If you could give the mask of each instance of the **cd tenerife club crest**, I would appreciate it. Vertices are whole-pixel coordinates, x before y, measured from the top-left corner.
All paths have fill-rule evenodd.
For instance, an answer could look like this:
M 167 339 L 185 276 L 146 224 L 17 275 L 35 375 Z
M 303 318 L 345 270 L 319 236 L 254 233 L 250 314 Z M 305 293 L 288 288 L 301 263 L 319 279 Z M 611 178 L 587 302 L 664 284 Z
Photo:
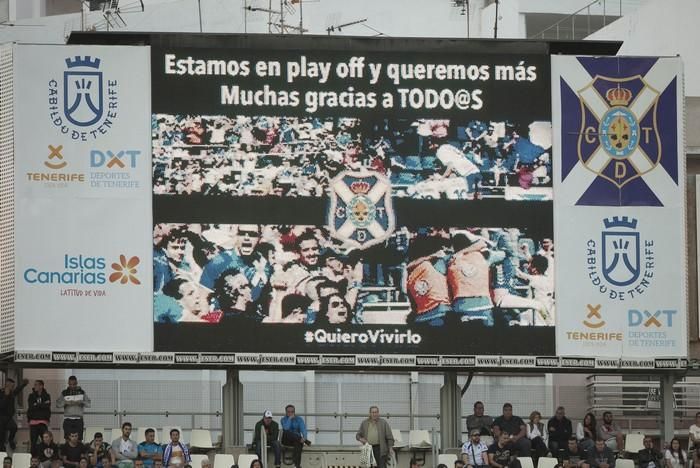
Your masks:
M 363 248 L 383 242 L 391 235 L 395 228 L 395 219 L 391 197 L 391 182 L 378 172 L 355 172 L 345 171 L 332 180 L 330 187 L 330 200 L 328 212 L 329 229 L 332 235 L 342 241 L 355 247 Z

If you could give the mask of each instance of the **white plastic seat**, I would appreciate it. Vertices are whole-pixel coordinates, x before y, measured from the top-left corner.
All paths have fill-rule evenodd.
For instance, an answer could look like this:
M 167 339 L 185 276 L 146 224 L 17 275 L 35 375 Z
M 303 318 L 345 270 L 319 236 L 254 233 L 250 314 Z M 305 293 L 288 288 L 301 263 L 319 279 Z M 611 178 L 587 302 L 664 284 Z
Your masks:
M 150 426 L 146 425 L 133 431 L 131 439 L 139 444 L 145 441 L 145 433 L 148 428 L 153 429 L 155 437 L 154 442 L 160 444 L 159 432 L 156 427 L 152 425 Z
M 481 435 L 479 440 L 488 446 L 492 445 L 494 442 L 494 438 L 493 436 L 485 435 Z
M 615 467 L 618 468 L 635 468 L 635 464 L 634 461 L 635 460 L 619 458 L 615 460 Z
M 531 457 L 518 457 L 516 458 L 520 461 L 521 467 L 522 468 L 534 468 L 534 463 Z
M 213 448 L 210 430 L 198 429 L 194 429 L 191 431 L 190 442 L 190 447 L 199 448 Z
M 238 460 L 238 467 L 241 468 L 249 468 L 253 460 L 259 459 L 257 458 L 259 457 L 255 454 L 240 454 Z
M 429 431 L 425 430 L 409 430 L 409 448 L 429 448 L 432 446 L 431 441 L 431 437 Z
M 213 468 L 230 468 L 235 464 L 235 460 L 233 455 L 229 454 L 216 454 L 214 459 L 214 463 Z
M 438 457 L 438 465 L 443 464 L 447 466 L 449 468 L 453 467 L 458 458 L 456 454 L 439 454 Z
M 208 459 L 208 455 L 196 454 L 192 454 L 190 455 L 191 459 L 190 465 L 194 468 L 201 468 L 201 464 L 202 460 Z
M 27 453 L 14 453 L 12 457 L 12 461 L 13 467 L 20 468 L 28 468 L 31 464 L 31 454 Z
M 644 434 L 638 433 L 631 433 L 625 435 L 625 451 L 629 453 L 635 454 L 644 448 L 643 442 L 644 438 Z
M 402 434 L 400 430 L 392 428 L 392 434 L 394 439 L 394 443 L 393 447 L 399 449 L 397 448 L 402 448 L 406 447 L 406 443 L 404 441 L 402 437 Z
M 162 443 L 166 443 L 170 442 L 170 432 L 172 429 L 176 429 L 180 432 L 180 437 L 179 441 L 182 443 L 187 443 L 185 439 L 183 431 L 180 426 L 164 426 L 162 429 L 162 435 L 161 439 Z
M 112 434 L 105 434 L 105 429 L 102 427 L 87 427 L 84 429 L 83 442 L 87 444 L 93 440 L 95 433 L 99 432 L 103 434 L 103 438 L 106 442 L 111 444 L 112 439 L 108 440 L 106 439 Z
M 554 468 L 558 463 L 558 459 L 553 457 L 540 457 L 538 461 L 538 463 L 537 468 Z

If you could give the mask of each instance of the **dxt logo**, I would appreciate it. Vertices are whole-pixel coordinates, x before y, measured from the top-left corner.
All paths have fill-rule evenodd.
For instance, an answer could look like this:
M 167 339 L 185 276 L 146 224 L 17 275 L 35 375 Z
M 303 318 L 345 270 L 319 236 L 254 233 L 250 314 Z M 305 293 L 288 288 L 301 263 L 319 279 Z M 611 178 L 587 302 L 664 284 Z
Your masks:
M 91 150 L 90 155 L 90 166 L 96 168 L 105 166 L 110 169 L 118 169 L 135 168 L 137 163 L 137 157 L 141 154 L 141 150 L 122 150 L 115 152 L 108 150 L 103 151 L 99 150 Z
M 628 311 L 628 325 L 631 327 L 637 327 L 642 326 L 647 328 L 653 326 L 660 328 L 665 326 L 672 327 L 673 317 L 676 314 L 677 310 L 671 309 L 663 309 L 652 312 L 645 310 L 638 310 L 632 309 Z

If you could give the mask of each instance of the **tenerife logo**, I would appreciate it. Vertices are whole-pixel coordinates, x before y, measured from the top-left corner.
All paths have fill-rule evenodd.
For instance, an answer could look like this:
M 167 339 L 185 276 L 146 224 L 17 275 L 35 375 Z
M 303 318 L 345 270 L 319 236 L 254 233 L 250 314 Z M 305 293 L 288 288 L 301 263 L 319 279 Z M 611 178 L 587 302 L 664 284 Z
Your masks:
M 136 285 L 140 285 L 140 282 L 136 276 L 137 271 L 136 266 L 139 264 L 140 260 L 137 256 L 132 256 L 127 262 L 126 255 L 120 255 L 119 259 L 119 263 L 112 263 L 111 267 L 114 272 L 109 276 L 109 280 L 111 283 L 118 282 L 122 284 L 126 284 L 130 282 Z
M 108 132 L 117 116 L 118 101 L 117 96 L 117 80 L 105 80 L 103 73 L 100 69 L 101 59 L 88 56 L 65 59 L 67 70 L 64 71 L 62 79 L 50 79 L 48 90 L 49 115 L 53 124 L 64 134 L 70 136 L 72 140 L 83 141 L 94 139 Z
M 599 243 L 592 239 L 587 242 L 587 267 L 589 279 L 601 294 L 607 295 L 610 299 L 623 300 L 627 298 L 632 298 L 645 292 L 650 285 L 654 272 L 654 241 L 650 239 L 642 239 L 637 227 L 638 220 L 622 216 L 603 219 L 604 228 Z
M 616 79 L 597 76 L 592 82 L 578 92 L 582 114 L 582 127 L 578 142 L 578 157 L 585 167 L 601 178 L 621 188 L 631 181 L 653 170 L 659 164 L 662 155 L 660 138 L 656 123 L 656 115 L 659 92 L 650 87 L 640 76 L 623 79 Z
M 68 186 L 68 183 L 80 183 L 85 182 L 85 173 L 70 173 L 61 171 L 68 165 L 68 161 L 64 157 L 62 153 L 63 145 L 54 146 L 49 144 L 48 147 L 49 153 L 47 159 L 42 163 L 45 167 L 51 170 L 51 172 L 27 172 L 27 179 L 31 182 L 43 182 L 47 188 L 64 188 Z
M 583 329 L 577 329 L 567 330 L 565 333 L 568 340 L 578 342 L 587 347 L 606 347 L 608 343 L 619 342 L 623 340 L 623 334 L 618 331 L 611 331 L 604 328 L 608 323 L 602 317 L 600 304 L 595 305 L 587 304 L 587 316 L 581 323 L 587 328 Z
M 31 267 L 24 270 L 22 279 L 29 284 L 89 285 L 101 285 L 107 283 L 107 262 L 105 258 L 100 256 L 76 255 L 65 254 L 57 268 Z M 139 285 L 141 283 L 136 276 L 137 272 L 136 267 L 140 261 L 138 257 L 134 256 L 129 259 L 124 255 L 120 255 L 118 263 L 112 263 L 111 268 L 113 272 L 109 277 L 109 282 L 114 283 Z
M 602 318 L 601 311 L 600 313 L 601 305 L 599 304 L 594 306 L 590 304 L 587 304 L 588 313 L 585 320 L 583 322 L 584 325 L 589 328 L 596 329 L 605 326 L 606 322 Z
M 48 156 L 47 161 L 44 161 L 44 165 L 52 170 L 56 170 L 64 168 L 68 164 L 63 158 L 61 152 L 63 148 L 63 145 L 59 145 L 55 147 L 51 145 L 48 145 L 50 152 Z M 55 163 L 51 162 L 55 158 L 59 160 L 59 161 Z
M 330 232 L 335 237 L 353 246 L 360 247 L 366 247 L 383 242 L 391 235 L 395 227 L 395 221 L 391 198 L 391 182 L 376 172 L 359 173 L 347 171 L 340 174 L 331 183 L 331 190 L 328 214 Z

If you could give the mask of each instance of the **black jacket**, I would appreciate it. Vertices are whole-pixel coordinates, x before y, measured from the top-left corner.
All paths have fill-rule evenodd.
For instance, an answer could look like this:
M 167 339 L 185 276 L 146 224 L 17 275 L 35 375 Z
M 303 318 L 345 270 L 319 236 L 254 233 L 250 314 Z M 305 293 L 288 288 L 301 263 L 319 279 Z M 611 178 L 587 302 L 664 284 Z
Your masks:
M 656 468 L 664 468 L 664 463 L 663 456 L 660 452 L 653 448 L 649 449 L 644 448 L 638 452 L 639 456 L 639 462 L 640 468 L 647 468 L 650 462 L 654 462 Z
M 14 417 L 15 411 L 15 402 L 16 398 L 21 392 L 26 385 L 26 383 L 18 385 L 9 395 L 6 395 L 4 389 L 0 389 L 0 418 L 5 419 L 9 419 Z
M 28 398 L 27 417 L 28 420 L 50 420 L 51 414 L 51 398 L 44 388 L 41 394 L 38 394 L 34 391 L 31 392 Z

